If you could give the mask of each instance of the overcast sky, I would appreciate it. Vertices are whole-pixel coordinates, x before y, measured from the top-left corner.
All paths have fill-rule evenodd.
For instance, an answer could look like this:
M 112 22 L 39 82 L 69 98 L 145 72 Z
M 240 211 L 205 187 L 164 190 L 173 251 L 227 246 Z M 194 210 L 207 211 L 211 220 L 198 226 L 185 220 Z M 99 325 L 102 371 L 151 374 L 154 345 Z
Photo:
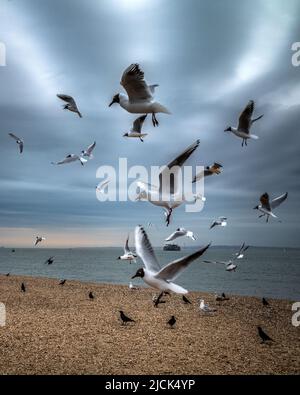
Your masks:
M 31 246 L 36 234 L 47 236 L 46 246 L 101 246 L 120 245 L 137 224 L 156 224 L 149 231 L 154 244 L 161 245 L 165 237 L 179 225 L 192 230 L 198 236 L 197 245 L 212 241 L 216 245 L 236 245 L 243 241 L 254 245 L 281 246 L 299 246 L 300 212 L 299 146 L 300 138 L 300 68 L 292 67 L 292 43 L 300 40 L 300 2 L 296 0 L 257 0 L 251 1 L 226 0 L 0 0 L 0 41 L 6 45 L 7 66 L 0 69 L 0 246 Z M 100 203 L 95 194 L 97 167 L 104 165 L 118 166 L 119 157 L 128 157 L 128 165 L 164 165 L 198 138 L 202 141 L 199 148 L 187 164 L 206 165 L 216 162 L 223 164 L 223 174 L 205 180 L 206 205 L 201 213 L 187 214 L 183 207 L 176 210 L 169 229 L 165 226 L 162 210 L 146 202 Z M 155 98 L 171 110 L 172 115 L 158 115 L 160 126 L 154 129 L 148 116 L 144 130 L 149 133 L 144 143 L 122 137 L 135 118 L 117 105 L 108 108 L 111 97 L 122 89 L 119 83 L 123 70 L 133 62 L 140 63 L 148 83 L 159 83 Z M 261 138 L 250 142 L 246 148 L 241 148 L 241 140 L 223 131 L 228 125 L 235 126 L 238 115 L 250 98 L 256 101 L 256 115 L 265 114 L 264 118 L 255 124 L 253 132 Z M 283 223 L 272 220 L 267 225 L 253 209 L 262 193 L 267 192 L 274 197 L 288 191 L 289 199 L 276 211 Z M 83 167 L 76 163 L 60 167 L 52 166 L 50 162 L 62 159 L 66 154 L 79 152 L 96 139 L 95 159 Z M 75 114 L 63 111 L 56 93 L 65 93 L 74 96 L 83 115 L 81 120 Z M 223 215 L 228 217 L 228 228 L 208 230 L 212 219 Z M 7 133 L 13 132 L 25 139 L 24 153 L 20 156 L 14 142 Z

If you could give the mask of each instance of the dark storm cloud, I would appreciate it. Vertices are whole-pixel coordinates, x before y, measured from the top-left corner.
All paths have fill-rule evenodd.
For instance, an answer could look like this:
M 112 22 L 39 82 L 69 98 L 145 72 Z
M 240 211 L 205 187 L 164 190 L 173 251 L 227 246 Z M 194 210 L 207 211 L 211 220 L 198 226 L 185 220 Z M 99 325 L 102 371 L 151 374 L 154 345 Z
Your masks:
M 176 226 L 190 227 L 198 234 L 200 243 L 212 240 L 217 244 L 237 244 L 244 239 L 249 243 L 263 245 L 299 245 L 295 230 L 299 230 L 299 152 L 300 69 L 291 66 L 291 44 L 300 39 L 299 24 L 300 6 L 298 1 L 273 1 L 259 0 L 249 3 L 236 0 L 219 1 L 129 0 L 82 0 L 46 1 L 34 0 L 6 2 L 1 0 L 0 40 L 7 45 L 7 67 L 0 67 L 1 168 L 0 219 L 2 228 L 79 228 L 87 234 L 99 228 L 118 229 L 115 242 L 120 243 L 126 232 L 138 223 L 154 222 L 158 228 L 152 238 L 157 245 L 170 232 L 163 225 L 163 211 L 146 203 L 100 203 L 95 199 L 96 171 L 99 165 L 117 166 L 119 157 L 128 157 L 128 165 L 163 165 L 197 138 L 201 140 L 200 147 L 189 163 L 196 165 L 206 165 L 218 161 L 225 167 L 222 175 L 208 179 L 205 184 L 206 205 L 203 211 L 194 215 L 185 213 L 183 207 L 177 210 L 171 229 Z M 172 110 L 172 116 L 159 115 L 160 128 L 153 129 L 149 118 L 144 129 L 149 135 L 144 144 L 123 139 L 122 134 L 130 128 L 134 117 L 117 106 L 107 108 L 112 95 L 121 90 L 119 82 L 122 71 L 132 62 L 140 63 L 149 82 L 160 84 L 156 98 Z M 223 132 L 226 126 L 235 125 L 238 115 L 249 99 L 256 100 L 256 114 L 265 113 L 264 118 L 255 125 L 255 133 L 261 137 L 242 150 L 240 140 Z M 261 194 L 266 191 L 273 196 L 289 191 L 289 199 L 278 211 L 284 222 L 266 225 L 258 220 L 253 208 Z M 49 162 L 60 160 L 68 153 L 78 153 L 96 139 L 95 159 L 83 167 L 76 163 L 63 167 L 52 166 Z M 73 114 L 64 112 L 55 93 L 67 93 L 74 96 L 84 117 L 80 119 Z M 230 225 L 225 231 L 208 234 L 207 229 L 211 221 L 222 214 L 228 216 Z M 25 139 L 25 152 L 21 158 L 14 142 L 6 135 L 11 130 Z

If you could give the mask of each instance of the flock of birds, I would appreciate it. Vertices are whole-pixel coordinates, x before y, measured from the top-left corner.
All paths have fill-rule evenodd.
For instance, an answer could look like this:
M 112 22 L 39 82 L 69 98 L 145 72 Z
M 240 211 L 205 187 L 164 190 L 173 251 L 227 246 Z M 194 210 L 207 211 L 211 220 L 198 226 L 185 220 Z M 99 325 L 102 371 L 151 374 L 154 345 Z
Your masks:
M 132 252 L 129 247 L 129 236 L 126 241 L 123 255 L 117 259 L 136 262 L 137 256 L 142 259 L 144 266 L 138 269 L 132 279 L 139 277 L 149 286 L 159 290 L 160 294 L 153 299 L 154 307 L 166 302 L 162 298 L 166 293 L 173 292 L 183 295 L 183 302 L 187 304 L 191 303 L 185 295 L 189 291 L 174 282 L 179 275 L 194 261 L 203 255 L 211 245 L 209 244 L 185 257 L 176 260 L 163 267 L 159 264 L 146 232 L 141 225 L 135 228 L 135 244 L 136 252 Z M 152 114 L 152 123 L 154 127 L 160 126 L 156 116 L 158 113 L 171 114 L 166 107 L 154 100 L 154 94 L 158 84 L 148 85 L 145 80 L 143 72 L 138 64 L 132 64 L 123 72 L 121 83 L 127 94 L 119 93 L 114 95 L 109 107 L 116 103 L 129 113 L 141 114 L 133 123 L 131 130 L 122 136 L 129 138 L 134 138 L 142 142 L 148 134 L 143 132 L 143 126 L 148 114 Z M 199 146 L 201 140 L 197 140 L 178 155 L 160 172 L 158 185 L 150 185 L 142 182 L 138 182 L 139 191 L 136 200 L 147 201 L 164 209 L 166 225 L 169 226 L 174 209 L 182 205 L 186 200 L 181 191 L 181 168 Z M 247 146 L 248 140 L 257 140 L 258 136 L 250 132 L 254 124 L 264 116 L 254 117 L 255 102 L 251 99 L 241 113 L 236 127 L 227 127 L 224 131 L 234 135 L 242 140 L 242 146 Z M 254 208 L 260 212 L 260 217 L 266 216 L 267 223 L 270 217 L 277 218 L 273 211 L 288 198 L 286 193 L 271 200 L 268 193 L 264 193 L 260 198 L 260 203 Z M 62 165 L 74 162 L 80 162 L 82 166 L 89 160 L 93 158 L 93 152 L 96 146 L 96 142 L 94 142 L 79 154 L 69 154 L 62 160 L 51 164 Z M 224 265 L 227 271 L 235 271 L 237 267 L 236 262 L 244 257 L 245 252 L 249 247 L 244 243 L 232 259 L 225 261 L 203 261 L 207 263 L 215 263 Z M 195 176 L 192 182 L 196 183 L 204 178 L 221 174 L 222 170 L 222 164 L 214 163 Z M 63 108 L 83 118 L 74 98 L 65 94 L 59 94 L 56 96 L 64 102 Z M 197 239 L 192 231 L 179 226 L 165 241 L 172 241 L 180 237 L 187 237 L 194 241 Z M 223 227 L 227 225 L 227 217 L 220 217 L 211 224 L 210 229 L 218 226 Z M 15 140 L 21 154 L 24 150 L 24 140 L 9 132 L 10 137 Z M 212 313 L 216 310 L 205 304 L 204 300 L 200 300 L 199 310 L 204 313 Z M 102 193 L 111 181 L 107 179 L 97 186 L 97 191 Z M 134 320 L 126 316 L 123 311 L 119 311 L 122 323 L 134 322 Z M 270 340 L 259 326 L 258 330 L 263 342 Z M 225 294 L 216 295 L 216 301 L 219 302 L 228 300 Z M 167 324 L 174 328 L 177 319 L 173 315 Z M 40 236 L 36 236 L 35 246 L 47 238 Z M 205 197 L 201 195 L 194 195 L 195 201 L 199 199 L 206 201 Z M 45 263 L 50 264 L 54 263 L 54 257 L 50 257 Z M 21 291 L 26 292 L 25 284 L 22 282 Z M 89 298 L 94 300 L 94 295 L 90 291 Z M 131 282 L 130 289 L 138 289 Z M 59 285 L 64 285 L 67 280 L 62 280 Z M 173 177 L 170 177 L 170 168 L 173 172 Z

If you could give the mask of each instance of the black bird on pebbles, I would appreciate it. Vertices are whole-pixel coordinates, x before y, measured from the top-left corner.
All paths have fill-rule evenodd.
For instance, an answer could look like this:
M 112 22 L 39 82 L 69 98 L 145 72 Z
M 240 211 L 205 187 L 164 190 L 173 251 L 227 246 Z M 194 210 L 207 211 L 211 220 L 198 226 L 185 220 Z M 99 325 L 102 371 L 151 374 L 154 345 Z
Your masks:
M 24 283 L 22 283 L 21 286 L 21 291 L 25 293 L 26 292 L 26 288 Z
M 92 292 L 90 290 L 89 295 L 89 299 L 93 300 L 94 298 L 94 296 Z
M 135 322 L 134 320 L 125 315 L 123 311 L 121 311 L 123 310 L 119 311 L 121 320 L 122 320 L 122 325 L 125 324 L 127 324 L 129 322 Z
M 258 329 L 258 333 L 262 341 L 261 340 L 261 344 L 265 344 L 267 342 L 274 342 L 274 340 L 267 335 L 259 325 L 257 328 Z
M 172 317 L 170 319 L 167 323 L 170 327 L 170 328 L 174 328 L 175 322 L 176 324 L 176 319 L 174 315 L 172 315 Z
M 269 303 L 263 296 L 262 301 L 263 306 L 267 306 L 266 307 L 271 305 Z
M 66 279 L 62 279 L 59 283 L 59 285 L 63 286 L 66 282 Z
M 182 297 L 183 302 L 186 304 L 192 304 L 189 300 L 184 294 Z

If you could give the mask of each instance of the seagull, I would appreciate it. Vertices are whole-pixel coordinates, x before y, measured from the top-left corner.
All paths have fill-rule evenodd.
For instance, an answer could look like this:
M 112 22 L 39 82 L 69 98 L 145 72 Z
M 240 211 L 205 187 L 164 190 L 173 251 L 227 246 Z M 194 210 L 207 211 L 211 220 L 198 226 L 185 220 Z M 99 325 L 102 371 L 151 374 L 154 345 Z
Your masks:
M 93 159 L 93 155 L 92 153 L 96 145 L 96 141 L 94 141 L 86 150 L 82 150 L 81 153 L 81 157 L 87 158 L 89 159 Z
M 225 293 L 220 294 L 222 295 L 216 294 L 215 295 L 215 299 L 217 302 L 228 301 L 229 299 L 230 298 L 226 297 Z
M 236 259 L 240 259 L 244 258 L 244 253 L 248 250 L 250 246 L 245 246 L 245 242 L 244 242 L 237 253 L 235 253 Z
M 185 236 L 192 239 L 194 242 L 196 239 L 193 232 L 191 231 L 187 231 L 187 230 L 183 228 L 179 228 L 174 232 L 169 236 L 169 237 L 164 240 L 167 241 L 172 241 L 180 237 Z
M 66 282 L 66 279 L 62 279 L 59 283 L 59 285 L 63 286 Z
M 255 135 L 250 133 L 250 130 L 253 124 L 253 123 L 257 121 L 263 117 L 263 115 L 260 116 L 252 120 L 252 116 L 254 111 L 255 104 L 253 100 L 250 100 L 245 108 L 240 115 L 239 120 L 238 126 L 236 127 L 229 127 L 224 131 L 227 132 L 231 132 L 237 136 L 238 137 L 242 138 L 242 148 L 244 145 L 244 143 L 247 147 L 247 140 L 249 139 L 253 139 L 257 140 L 259 137 Z
M 257 328 L 258 329 L 258 333 L 262 341 L 261 340 L 261 344 L 263 344 L 267 342 L 274 342 L 274 340 L 267 335 L 259 325 Z
M 35 246 L 39 243 L 47 239 L 44 237 L 36 236 L 36 239 Z
M 182 299 L 185 304 L 192 304 L 189 300 L 185 295 L 182 295 Z
M 24 152 L 23 151 L 24 146 L 24 142 L 23 140 L 12 133 L 9 133 L 9 136 L 13 138 L 19 146 L 20 153 Z
M 160 125 L 155 114 L 158 113 L 163 113 L 170 114 L 168 109 L 159 103 L 154 101 L 155 88 L 159 85 L 147 85 L 144 78 L 144 72 L 140 68 L 139 64 L 131 64 L 124 72 L 121 79 L 121 84 L 126 91 L 127 95 L 120 93 L 116 94 L 109 105 L 110 108 L 114 103 L 118 103 L 123 108 L 130 113 L 139 114 L 145 114 L 152 113 L 152 122 L 154 127 Z
M 54 259 L 53 255 L 52 257 L 50 257 L 47 261 L 46 259 L 45 264 L 51 265 L 52 263 L 53 265 Z
M 225 265 L 226 271 L 230 271 L 228 272 L 235 271 L 237 269 L 237 265 L 235 263 L 234 265 L 234 260 L 224 261 L 213 261 L 205 260 L 204 263 L 208 263 L 219 264 Z
M 124 255 L 118 257 L 117 259 L 120 260 L 129 260 L 131 264 L 131 260 L 132 261 L 136 262 L 136 254 L 135 254 L 130 250 L 129 245 L 129 236 L 128 234 L 124 248 Z
M 26 292 L 26 288 L 24 283 L 22 283 L 21 286 L 21 292 L 25 293 Z
M 134 320 L 125 315 L 123 311 L 119 311 L 121 320 L 122 320 L 122 324 L 125 324 L 129 322 L 135 322 Z
M 219 217 L 218 219 L 214 221 L 210 227 L 210 229 L 214 228 L 215 226 L 219 226 L 223 227 L 227 226 L 227 218 L 225 217 Z
M 138 118 L 134 121 L 133 126 L 130 132 L 128 134 L 128 132 L 123 135 L 123 137 L 134 138 L 139 138 L 141 142 L 144 142 L 143 138 L 147 136 L 147 133 L 143 133 L 142 135 L 142 127 L 145 120 L 147 116 L 147 114 Z
M 187 290 L 173 282 L 189 264 L 198 258 L 209 248 L 210 244 L 190 255 L 173 261 L 162 268 L 161 267 L 158 262 L 151 244 L 145 231 L 142 226 L 137 226 L 135 230 L 135 239 L 136 251 L 138 255 L 142 260 L 145 268 L 140 268 L 132 278 L 141 277 L 146 284 L 161 291 L 163 293 L 169 291 L 180 294 L 188 294 Z
M 210 305 L 204 303 L 206 302 L 202 299 L 201 299 L 200 302 L 199 308 L 201 312 L 208 313 L 214 312 L 217 310 L 208 306 Z
M 167 323 L 171 328 L 173 328 L 176 322 L 176 319 L 174 315 L 172 315 L 172 316 Z
M 192 182 L 194 183 L 198 181 L 204 177 L 206 177 L 214 175 L 219 175 L 223 166 L 221 164 L 215 163 L 213 165 L 209 166 L 206 167 L 205 170 L 197 174 L 194 178 Z
M 106 187 L 110 182 L 110 179 L 107 179 L 105 180 L 96 187 L 96 190 L 100 192 L 101 193 L 103 193 Z
M 269 199 L 269 195 L 268 193 L 264 193 L 260 198 L 260 204 L 253 208 L 263 213 L 258 217 L 260 218 L 264 216 L 267 216 L 266 221 L 267 223 L 269 221 L 269 217 L 278 218 L 273 212 L 273 209 L 277 208 L 280 205 L 287 199 L 288 195 L 287 191 L 286 193 L 276 198 L 271 201 Z
M 69 96 L 70 95 L 61 94 L 57 94 L 57 97 L 62 100 L 66 102 L 67 104 L 63 106 L 64 109 L 78 114 L 79 117 L 82 118 L 82 114 L 79 111 L 76 103 L 73 97 Z
M 179 155 L 162 170 L 159 175 L 159 187 L 147 184 L 139 181 L 137 184 L 141 191 L 135 200 L 146 200 L 155 205 L 162 207 L 165 211 L 166 221 L 167 227 L 170 223 L 173 210 L 186 201 L 182 193 L 182 185 L 181 168 L 186 161 L 198 147 L 200 143 L 200 140 L 198 140 L 190 146 Z
M 60 161 L 55 163 L 56 162 L 51 162 L 51 164 L 55 165 L 59 165 L 66 164 L 78 161 L 80 161 L 80 162 L 82 166 L 88 161 L 82 157 L 75 154 L 68 154 L 64 159 Z
M 262 301 L 263 306 L 269 306 L 270 305 L 268 301 L 267 301 L 263 296 Z
M 89 299 L 93 300 L 94 298 L 94 296 L 92 292 L 90 290 L 89 295 Z

